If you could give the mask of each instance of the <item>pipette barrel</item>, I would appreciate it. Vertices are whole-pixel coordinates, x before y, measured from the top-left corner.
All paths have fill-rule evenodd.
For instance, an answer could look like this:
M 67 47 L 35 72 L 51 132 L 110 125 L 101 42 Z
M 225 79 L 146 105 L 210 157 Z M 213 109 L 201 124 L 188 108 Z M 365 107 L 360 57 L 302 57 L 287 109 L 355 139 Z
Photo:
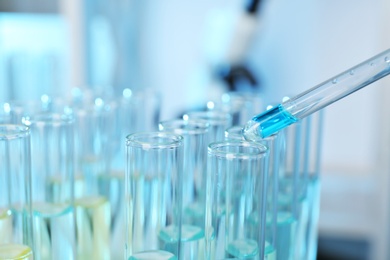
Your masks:
M 380 79 L 390 74 L 390 49 L 389 49 L 363 62 L 300 94 L 284 102 L 273 108 L 253 117 L 251 121 L 249 121 L 244 130 L 244 134 L 248 140 L 254 135 L 264 138 L 294 123 L 319 110 Z

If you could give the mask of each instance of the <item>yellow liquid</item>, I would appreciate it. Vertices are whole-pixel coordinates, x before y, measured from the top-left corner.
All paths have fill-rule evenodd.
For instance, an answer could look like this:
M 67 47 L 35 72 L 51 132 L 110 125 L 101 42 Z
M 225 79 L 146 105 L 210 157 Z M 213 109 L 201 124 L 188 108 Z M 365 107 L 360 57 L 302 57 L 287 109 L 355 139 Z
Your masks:
M 77 251 L 78 259 L 110 259 L 110 205 L 106 198 L 102 196 L 96 196 L 92 197 L 87 197 L 76 199 L 75 204 L 76 212 L 77 242 Z
M 0 260 L 32 260 L 33 256 L 31 248 L 27 246 L 19 244 L 4 244 L 0 245 Z

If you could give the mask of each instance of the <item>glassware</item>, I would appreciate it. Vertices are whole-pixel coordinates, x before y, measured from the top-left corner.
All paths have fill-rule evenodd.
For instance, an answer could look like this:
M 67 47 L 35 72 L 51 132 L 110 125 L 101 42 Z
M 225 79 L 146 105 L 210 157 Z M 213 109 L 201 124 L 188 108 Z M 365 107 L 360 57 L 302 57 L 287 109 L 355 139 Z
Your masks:
M 100 93 L 90 92 L 75 91 L 72 103 L 72 113 L 75 119 L 75 174 L 75 185 L 74 189 L 76 217 L 76 224 L 78 237 L 77 246 L 77 254 L 79 259 L 101 259 L 118 258 L 122 256 L 123 247 L 119 246 L 120 242 L 114 234 L 118 229 L 116 224 L 122 220 L 120 217 L 123 212 L 118 201 L 122 200 L 120 185 L 123 180 L 123 176 L 112 174 L 109 169 L 110 162 L 115 145 L 119 147 L 119 140 L 116 141 L 113 134 L 115 125 L 114 110 L 114 104 L 111 100 Z M 111 242 L 116 242 L 111 249 Z M 123 232 L 123 224 L 121 228 Z
M 228 113 L 232 116 L 232 125 L 236 126 L 246 124 L 253 116 L 253 111 L 257 111 L 261 108 L 262 102 L 260 98 L 257 93 L 253 92 L 242 92 L 239 91 L 235 92 L 229 92 L 225 93 L 221 96 L 221 100 L 213 102 L 208 102 L 207 106 L 210 111 L 222 111 Z
M 262 144 L 268 147 L 269 151 L 269 167 L 268 171 L 267 184 L 266 229 L 265 237 L 264 260 L 275 260 L 277 255 L 276 248 L 276 242 L 278 223 L 278 197 L 279 175 L 279 167 L 284 155 L 283 152 L 282 142 L 280 141 L 279 132 L 268 137 L 252 141 Z M 227 141 L 232 140 L 245 141 L 243 133 L 244 125 L 239 125 L 228 128 L 225 132 L 225 137 Z
M 181 247 L 182 251 L 181 255 L 183 259 L 204 259 L 204 220 L 205 202 L 206 196 L 204 188 L 206 183 L 206 162 L 207 136 L 209 125 L 205 121 L 187 120 L 173 120 L 160 122 L 160 131 L 167 132 L 171 132 L 183 136 L 183 147 L 184 151 L 183 166 L 183 188 L 182 239 Z
M 208 150 L 208 176 L 206 188 L 207 192 L 206 203 L 206 226 L 205 230 L 207 259 L 220 259 L 228 257 L 233 257 L 249 259 L 264 259 L 264 253 L 266 222 L 266 204 L 267 182 L 268 158 L 268 148 L 263 145 L 252 142 L 240 141 L 225 141 L 210 144 Z
M 247 139 L 251 138 L 255 135 L 262 137 L 268 136 L 288 126 L 297 122 L 315 112 L 353 93 L 390 74 L 390 48 L 361 63 L 304 92 L 290 99 L 288 99 L 273 108 L 255 116 L 248 122 L 245 128 Z
M 76 259 L 76 241 L 74 199 L 74 165 L 73 120 L 65 115 L 45 113 L 24 118 L 25 125 L 29 126 L 31 130 L 31 150 L 32 172 L 32 204 L 34 223 L 34 240 L 35 244 L 34 259 Z
M 168 259 L 181 258 L 180 245 L 182 234 L 181 224 L 182 220 L 182 203 L 183 137 L 177 134 L 161 132 L 144 132 L 128 135 L 126 142 L 127 149 L 126 156 L 127 160 L 125 184 L 126 212 L 126 236 L 125 259 L 145 259 L 145 254 L 151 259 Z
M 318 230 L 318 222 L 320 207 L 320 192 L 321 188 L 320 171 L 320 164 L 322 136 L 322 128 L 324 111 L 319 111 L 302 120 L 302 128 L 303 132 L 302 136 L 303 150 L 303 156 L 300 176 L 302 180 L 302 184 L 301 201 L 307 199 L 307 211 L 303 215 L 307 214 L 306 217 L 306 221 L 302 221 L 302 226 L 297 230 L 301 230 L 298 239 L 299 242 L 296 251 L 298 259 L 308 259 L 312 260 L 316 259 L 317 252 Z
M 160 117 L 161 103 L 161 97 L 159 92 L 153 89 L 149 88 L 142 89 L 136 90 L 132 90 L 128 88 L 123 90 L 122 95 L 121 104 L 120 104 L 123 114 L 122 119 L 129 123 L 126 126 L 126 132 L 129 134 L 137 132 L 146 131 L 154 131 L 158 130 L 158 125 Z
M 32 249 L 34 248 L 33 237 L 33 223 L 31 205 L 31 168 L 30 145 L 30 131 L 28 127 L 21 125 L 1 124 L 0 127 L 0 259 L 17 260 L 15 259 L 29 260 L 33 259 Z
M 199 120 L 203 120 L 210 124 L 208 143 L 219 141 L 224 141 L 224 133 L 227 128 L 231 126 L 232 122 L 232 118 L 230 114 L 222 111 L 196 111 L 192 112 L 189 112 L 182 117 L 186 120 L 193 120 L 191 119 Z

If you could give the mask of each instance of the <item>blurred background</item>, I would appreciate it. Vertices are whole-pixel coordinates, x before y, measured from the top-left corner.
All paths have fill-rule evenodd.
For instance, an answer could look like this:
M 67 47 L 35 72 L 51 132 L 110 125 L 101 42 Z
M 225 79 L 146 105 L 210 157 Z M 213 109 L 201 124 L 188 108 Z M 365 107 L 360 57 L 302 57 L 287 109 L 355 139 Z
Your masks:
M 268 104 L 280 103 L 284 96 L 293 96 L 312 87 L 390 47 L 390 17 L 386 11 L 390 9 L 390 2 L 385 0 L 299 1 L 274 0 L 258 1 L 225 0 L 184 2 L 177 0 L 155 1 L 109 0 L 0 0 L 0 101 L 40 98 L 44 94 L 56 96 L 67 95 L 72 87 L 99 89 L 115 94 L 125 88 L 137 89 L 154 88 L 162 94 L 161 120 L 171 119 L 190 109 L 197 109 L 227 90 L 247 89 L 256 90 Z M 390 203 L 389 179 L 390 165 L 390 101 L 390 79 L 386 78 L 326 108 L 324 122 L 321 172 L 322 180 L 318 259 L 390 259 L 389 239 L 390 233 L 389 207 Z

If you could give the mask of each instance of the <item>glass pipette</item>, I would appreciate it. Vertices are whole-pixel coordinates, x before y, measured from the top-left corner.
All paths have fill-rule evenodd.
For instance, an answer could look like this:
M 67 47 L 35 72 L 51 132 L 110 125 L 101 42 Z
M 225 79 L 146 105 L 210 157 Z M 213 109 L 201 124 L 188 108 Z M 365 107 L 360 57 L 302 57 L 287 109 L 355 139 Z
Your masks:
M 254 140 L 267 137 L 317 111 L 382 78 L 390 73 L 390 49 L 381 53 L 322 83 L 292 98 L 287 100 L 272 108 L 264 112 L 253 117 L 246 125 L 243 131 L 244 136 L 248 140 Z

